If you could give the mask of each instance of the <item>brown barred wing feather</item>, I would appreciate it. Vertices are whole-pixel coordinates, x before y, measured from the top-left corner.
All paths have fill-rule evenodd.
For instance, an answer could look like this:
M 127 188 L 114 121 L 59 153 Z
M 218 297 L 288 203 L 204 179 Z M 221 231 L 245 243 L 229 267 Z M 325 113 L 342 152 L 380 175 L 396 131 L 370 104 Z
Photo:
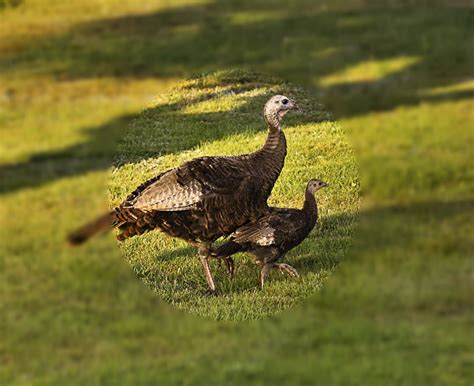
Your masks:
M 188 162 L 180 167 L 171 169 L 144 183 L 133 192 L 120 207 L 127 208 L 134 208 L 144 212 L 157 211 L 180 211 L 190 209 L 207 197 L 216 194 L 231 194 L 237 190 L 242 182 L 243 173 L 235 164 L 224 157 L 203 157 Z
M 146 185 L 143 189 L 137 192 L 131 200 L 126 200 L 121 207 L 128 208 L 134 208 L 144 212 L 157 211 L 173 211 L 186 210 L 190 208 L 201 200 L 203 195 L 203 189 L 201 184 L 196 179 L 191 179 L 185 184 L 181 183 L 179 179 L 179 169 L 172 169 L 162 173 L 158 179 L 154 179 L 151 183 Z
M 235 193 L 240 187 L 244 179 L 250 176 L 248 166 L 238 157 L 202 157 L 194 160 L 190 161 L 184 165 L 183 171 L 179 170 L 180 179 L 183 183 L 187 183 L 189 178 L 195 179 L 203 186 L 205 194 L 209 195 L 214 194 L 226 195 Z

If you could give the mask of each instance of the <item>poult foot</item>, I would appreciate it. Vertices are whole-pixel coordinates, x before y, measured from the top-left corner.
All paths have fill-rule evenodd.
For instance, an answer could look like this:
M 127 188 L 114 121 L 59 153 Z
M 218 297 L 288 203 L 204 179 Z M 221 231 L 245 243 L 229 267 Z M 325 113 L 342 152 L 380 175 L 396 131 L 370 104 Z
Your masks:
M 231 257 L 227 257 L 224 261 L 225 261 L 226 269 L 230 279 L 233 279 L 235 270 L 234 261 Z
M 222 262 L 224 261 L 226 268 L 226 270 L 228 274 L 231 279 L 234 277 L 234 273 L 235 269 L 234 262 L 233 258 L 229 256 L 219 256 L 212 252 L 210 256 L 217 259 L 219 263 L 219 266 L 222 266 Z
M 283 263 L 275 263 L 274 266 L 274 268 L 278 268 L 282 274 L 285 273 L 292 277 L 298 278 L 300 276 L 299 275 L 296 269 L 291 266 L 291 265 Z

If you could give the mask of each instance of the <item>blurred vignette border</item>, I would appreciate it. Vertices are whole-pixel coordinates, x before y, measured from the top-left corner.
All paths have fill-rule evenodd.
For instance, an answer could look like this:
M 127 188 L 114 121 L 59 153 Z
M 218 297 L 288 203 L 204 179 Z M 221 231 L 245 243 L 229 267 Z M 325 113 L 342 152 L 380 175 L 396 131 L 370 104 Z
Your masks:
M 2 24 L 0 31 L 1 229 L 1 379 L 5 384 L 148 384 L 293 384 L 368 385 L 412 383 L 462 385 L 473 379 L 469 327 L 472 322 L 472 217 L 473 209 L 472 158 L 473 94 L 472 5 L 466 1 L 276 1 L 180 1 L 172 4 L 164 1 L 73 1 L 0 1 Z M 315 90 L 317 101 L 323 103 L 345 130 L 357 155 L 363 199 L 359 228 L 349 255 L 320 292 L 300 306 L 260 321 L 234 323 L 189 316 L 163 304 L 137 280 L 114 246 L 112 235 L 97 239 L 80 251 L 63 249 L 63 239 L 73 225 L 107 206 L 106 182 L 118 140 L 124 137 L 131 122 L 160 95 L 182 79 L 226 68 L 260 70 Z

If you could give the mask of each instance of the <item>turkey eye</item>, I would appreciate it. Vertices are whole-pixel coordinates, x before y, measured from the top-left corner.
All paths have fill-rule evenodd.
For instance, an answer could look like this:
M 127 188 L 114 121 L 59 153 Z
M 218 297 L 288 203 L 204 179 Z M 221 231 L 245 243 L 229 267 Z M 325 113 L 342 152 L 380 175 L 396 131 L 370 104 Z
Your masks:
M 286 105 L 288 103 L 288 99 L 283 99 L 282 102 L 282 104 Z

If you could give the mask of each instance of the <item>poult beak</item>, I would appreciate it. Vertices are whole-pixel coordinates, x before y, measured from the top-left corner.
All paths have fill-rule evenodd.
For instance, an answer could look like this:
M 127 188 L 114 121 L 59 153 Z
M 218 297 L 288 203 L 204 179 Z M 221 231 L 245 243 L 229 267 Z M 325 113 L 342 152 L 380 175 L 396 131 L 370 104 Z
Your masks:
M 324 181 L 322 186 L 324 187 L 328 187 L 329 185 L 329 184 L 325 182 Z
M 293 105 L 292 109 L 296 111 L 300 111 L 300 109 L 296 103 L 297 102 L 292 101 L 292 105 Z

